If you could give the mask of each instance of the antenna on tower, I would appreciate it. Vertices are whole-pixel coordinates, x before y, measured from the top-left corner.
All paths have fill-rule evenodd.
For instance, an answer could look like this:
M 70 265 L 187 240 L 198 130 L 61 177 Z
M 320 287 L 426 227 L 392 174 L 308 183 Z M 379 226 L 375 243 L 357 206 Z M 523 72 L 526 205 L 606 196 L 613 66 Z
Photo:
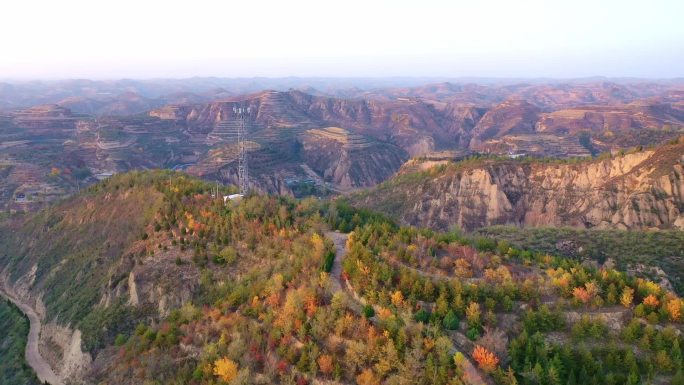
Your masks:
M 249 187 L 248 162 L 246 146 L 246 142 L 245 119 L 250 115 L 251 109 L 239 106 L 233 108 L 238 121 L 238 128 L 237 132 L 238 142 L 238 181 L 240 194 L 246 195 L 248 193 Z

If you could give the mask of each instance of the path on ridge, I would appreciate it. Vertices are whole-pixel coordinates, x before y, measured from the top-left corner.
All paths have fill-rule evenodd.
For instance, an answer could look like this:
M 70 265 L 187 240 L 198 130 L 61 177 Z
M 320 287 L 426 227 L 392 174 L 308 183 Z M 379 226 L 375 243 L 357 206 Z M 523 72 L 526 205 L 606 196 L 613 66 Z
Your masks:
M 336 256 L 330 274 L 332 278 L 331 284 L 333 292 L 345 291 L 345 284 L 343 284 L 341 276 L 342 272 L 342 265 L 343 261 L 346 257 L 346 244 L 349 234 L 331 231 L 324 234 L 328 237 L 333 240 L 336 250 Z M 469 385 L 486 385 L 492 382 L 486 380 L 465 354 L 463 354 L 465 359 L 463 367 L 464 373 L 462 380 Z M 460 351 L 454 348 L 451 353 L 455 354 Z
M 344 291 L 344 286 L 341 280 L 342 268 L 342 263 L 346 256 L 346 244 L 349 234 L 331 231 L 326 233 L 327 237 L 333 240 L 336 250 L 336 254 L 330 274 L 333 279 L 332 282 L 332 288 L 334 292 Z
M 41 328 L 41 322 L 39 317 L 32 307 L 27 304 L 22 302 L 0 287 L 0 295 L 8 299 L 13 303 L 29 318 L 30 326 L 25 353 L 25 357 L 28 364 L 35 372 L 38 378 L 42 382 L 47 382 L 52 385 L 62 385 L 62 382 L 49 365 L 41 355 L 38 349 L 39 339 Z

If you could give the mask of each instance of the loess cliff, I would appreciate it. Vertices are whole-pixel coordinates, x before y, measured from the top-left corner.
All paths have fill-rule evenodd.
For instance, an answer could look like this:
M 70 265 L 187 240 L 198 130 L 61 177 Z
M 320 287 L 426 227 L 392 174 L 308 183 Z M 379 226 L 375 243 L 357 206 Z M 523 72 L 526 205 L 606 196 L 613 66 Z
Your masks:
M 509 224 L 524 226 L 564 226 L 630 229 L 663 228 L 684 229 L 684 140 L 652 150 L 647 150 L 609 158 L 577 162 L 551 162 L 520 160 L 483 159 L 437 165 L 414 161 L 404 165 L 398 176 L 369 191 L 350 196 L 352 203 L 384 212 L 406 223 L 441 229 L 456 227 L 469 230 L 492 225 Z

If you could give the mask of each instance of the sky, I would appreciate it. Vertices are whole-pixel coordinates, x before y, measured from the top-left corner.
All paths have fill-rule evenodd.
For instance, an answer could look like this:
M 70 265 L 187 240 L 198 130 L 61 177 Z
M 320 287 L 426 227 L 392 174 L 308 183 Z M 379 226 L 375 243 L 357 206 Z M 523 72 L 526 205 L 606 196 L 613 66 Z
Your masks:
M 659 78 L 684 77 L 684 0 L 505 0 L 449 1 L 362 0 L 330 1 L 320 0 L 184 1 L 128 0 L 106 1 L 80 0 L 23 0 L 3 2 L 0 26 L 0 79 L 116 78 L 178 78 L 198 76 L 243 77 L 265 76 L 338 77 L 544 77 L 567 78 L 595 76 Z

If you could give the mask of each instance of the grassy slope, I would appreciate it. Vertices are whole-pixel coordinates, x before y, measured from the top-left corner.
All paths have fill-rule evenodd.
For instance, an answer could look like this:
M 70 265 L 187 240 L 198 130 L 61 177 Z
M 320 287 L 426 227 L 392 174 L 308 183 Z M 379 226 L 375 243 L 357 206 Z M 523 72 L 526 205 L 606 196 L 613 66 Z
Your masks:
M 0 301 L 0 332 L 0 383 L 7 385 L 27 385 L 40 384 L 34 373 L 27 364 L 24 358 L 24 349 L 29 329 L 29 322 L 16 307 L 8 301 L 4 299 Z

